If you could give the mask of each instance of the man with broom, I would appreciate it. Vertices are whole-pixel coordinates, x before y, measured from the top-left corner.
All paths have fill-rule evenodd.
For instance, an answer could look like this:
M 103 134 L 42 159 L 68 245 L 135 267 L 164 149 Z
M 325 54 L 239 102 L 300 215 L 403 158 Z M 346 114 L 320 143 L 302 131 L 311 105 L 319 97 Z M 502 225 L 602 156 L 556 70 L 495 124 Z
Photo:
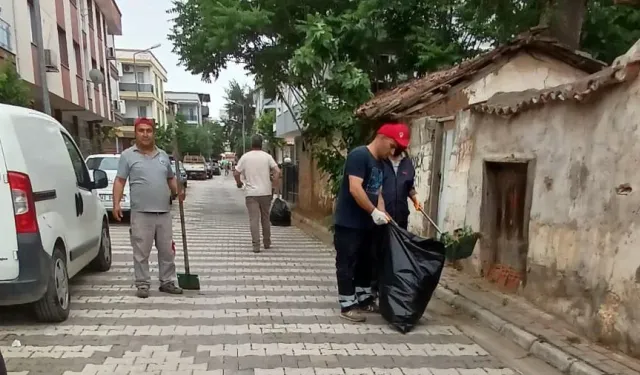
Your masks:
M 183 290 L 175 285 L 176 268 L 172 234 L 172 219 L 170 211 L 170 199 L 177 196 L 182 202 L 185 197 L 184 190 L 179 190 L 176 176 L 171 167 L 170 158 L 166 152 L 156 147 L 153 121 L 146 118 L 138 118 L 135 122 L 135 145 L 122 152 L 113 188 L 113 217 L 120 222 L 123 216 L 120 205 L 126 180 L 129 179 L 131 195 L 131 216 L 130 233 L 133 252 L 136 294 L 140 298 L 148 298 L 150 289 L 149 258 L 154 240 L 158 253 L 160 292 L 171 294 L 182 294 Z
M 362 313 L 372 313 L 378 311 L 371 288 L 374 252 L 375 225 L 384 225 L 389 223 L 390 217 L 385 211 L 384 201 L 381 192 L 383 181 L 383 161 L 390 156 L 396 148 L 407 148 L 409 141 L 409 130 L 405 124 L 385 124 L 378 131 L 373 141 L 366 146 L 355 147 L 346 158 L 342 183 L 338 194 L 335 214 L 334 243 L 336 251 L 336 269 L 341 317 L 352 322 L 363 322 L 367 319 Z

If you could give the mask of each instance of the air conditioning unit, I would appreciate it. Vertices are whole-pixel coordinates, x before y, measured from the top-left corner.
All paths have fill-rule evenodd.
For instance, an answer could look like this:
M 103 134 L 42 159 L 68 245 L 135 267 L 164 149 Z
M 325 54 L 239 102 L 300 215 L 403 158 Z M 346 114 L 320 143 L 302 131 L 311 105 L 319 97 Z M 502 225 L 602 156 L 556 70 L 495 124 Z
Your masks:
M 107 47 L 106 52 L 106 60 L 116 60 L 116 56 L 115 49 L 114 47 Z
M 45 49 L 44 52 L 44 57 L 45 65 L 47 72 L 59 72 L 58 61 L 57 56 L 53 50 L 49 49 Z
M 133 73 L 134 71 L 133 66 L 131 65 L 123 65 L 123 72 L 126 73 Z

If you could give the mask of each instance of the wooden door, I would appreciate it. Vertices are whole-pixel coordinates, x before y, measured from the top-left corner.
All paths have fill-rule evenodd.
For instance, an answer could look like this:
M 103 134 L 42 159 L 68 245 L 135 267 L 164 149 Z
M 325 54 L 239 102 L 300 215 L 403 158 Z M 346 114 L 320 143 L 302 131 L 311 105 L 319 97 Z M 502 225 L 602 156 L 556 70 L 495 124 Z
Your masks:
M 526 265 L 528 246 L 528 221 L 529 211 L 527 203 L 528 175 L 529 164 L 522 162 L 485 162 L 485 180 L 483 200 L 483 217 L 482 230 L 488 236 L 482 240 L 486 246 L 486 250 L 482 257 L 484 274 L 491 280 L 509 289 L 516 289 L 523 280 L 526 270 Z

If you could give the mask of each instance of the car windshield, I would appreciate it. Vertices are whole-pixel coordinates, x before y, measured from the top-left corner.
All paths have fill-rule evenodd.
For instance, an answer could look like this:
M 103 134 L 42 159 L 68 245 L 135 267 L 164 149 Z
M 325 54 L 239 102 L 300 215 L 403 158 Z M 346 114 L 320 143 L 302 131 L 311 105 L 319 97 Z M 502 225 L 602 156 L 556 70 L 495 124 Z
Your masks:
M 113 171 L 118 169 L 119 157 L 89 157 L 86 162 L 88 168 L 92 170 L 100 169 L 105 171 L 109 170 Z

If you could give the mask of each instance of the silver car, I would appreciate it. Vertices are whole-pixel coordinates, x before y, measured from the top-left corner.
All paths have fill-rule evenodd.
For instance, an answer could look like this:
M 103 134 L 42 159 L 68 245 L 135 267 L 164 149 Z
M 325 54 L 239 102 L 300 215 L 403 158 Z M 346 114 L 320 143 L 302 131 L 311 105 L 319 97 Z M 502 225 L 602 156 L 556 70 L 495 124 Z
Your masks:
M 96 154 L 94 155 L 90 155 L 86 160 L 87 167 L 90 169 L 91 175 L 93 170 L 98 169 L 105 171 L 108 177 L 109 184 L 106 188 L 97 190 L 100 199 L 106 210 L 110 212 L 113 210 L 113 185 L 117 172 L 120 155 L 116 154 Z M 130 210 L 130 192 L 128 180 L 125 185 L 121 205 L 122 211 L 127 214 Z

